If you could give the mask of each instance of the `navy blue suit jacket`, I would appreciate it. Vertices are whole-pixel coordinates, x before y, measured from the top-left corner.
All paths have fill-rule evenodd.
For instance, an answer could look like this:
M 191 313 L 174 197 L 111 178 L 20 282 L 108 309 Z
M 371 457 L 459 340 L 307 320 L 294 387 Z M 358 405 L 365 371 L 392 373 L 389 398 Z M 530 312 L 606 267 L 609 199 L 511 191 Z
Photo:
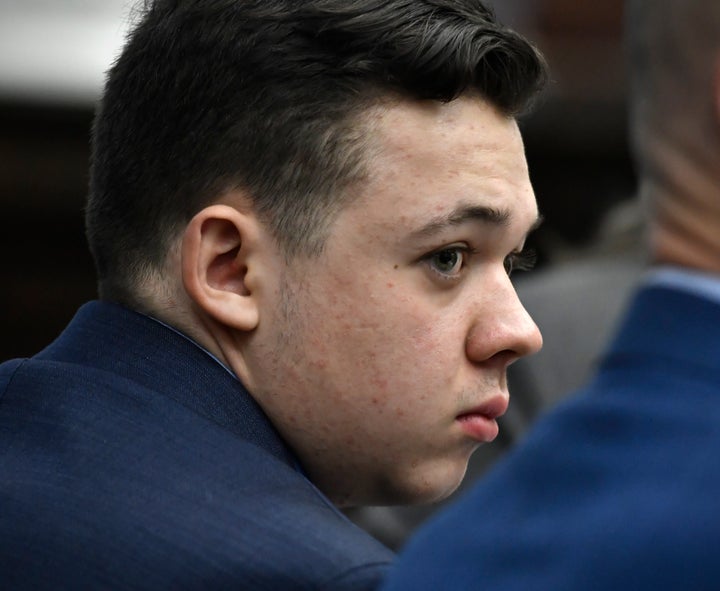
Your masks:
M 666 288 L 655 287 L 642 290 L 635 299 L 623 326 L 595 378 L 583 392 L 541 420 L 521 445 L 493 470 L 485 481 L 422 529 L 407 547 L 384 589 L 388 591 L 427 589 L 507 591 L 720 590 L 720 352 L 720 305 L 709 300 Z
M 33 359 L 9 361 L 0 366 L 0 589 L 262 589 L 375 589 L 392 558 L 392 553 L 346 519 L 303 475 L 295 460 L 254 400 L 228 371 L 195 344 L 156 321 L 113 304 L 96 302 L 84 305 L 59 339 Z

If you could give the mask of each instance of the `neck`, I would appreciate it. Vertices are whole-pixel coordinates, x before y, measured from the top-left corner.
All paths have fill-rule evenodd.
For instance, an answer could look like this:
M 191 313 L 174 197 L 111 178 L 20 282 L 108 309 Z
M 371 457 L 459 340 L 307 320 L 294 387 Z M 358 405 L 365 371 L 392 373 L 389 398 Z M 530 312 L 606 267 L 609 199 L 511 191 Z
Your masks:
M 708 162 L 718 160 L 708 158 L 708 149 L 666 141 L 656 137 L 652 143 L 650 163 L 641 184 L 641 195 L 650 208 L 650 239 L 651 257 L 655 263 L 677 265 L 720 274 L 720 177 L 716 166 L 709 166 Z

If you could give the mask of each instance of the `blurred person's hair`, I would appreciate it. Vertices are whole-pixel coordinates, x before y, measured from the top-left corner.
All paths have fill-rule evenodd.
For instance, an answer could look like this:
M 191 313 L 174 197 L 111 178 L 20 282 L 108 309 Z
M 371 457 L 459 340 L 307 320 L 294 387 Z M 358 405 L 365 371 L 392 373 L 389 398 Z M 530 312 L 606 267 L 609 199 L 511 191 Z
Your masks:
M 719 110 L 713 90 L 720 65 L 717 60 L 720 49 L 720 2 L 701 0 L 627 0 L 625 10 L 625 41 L 628 57 L 634 144 L 636 159 L 648 175 L 662 174 L 654 160 L 660 149 L 669 144 L 682 145 L 687 142 L 718 144 L 720 131 L 715 123 Z

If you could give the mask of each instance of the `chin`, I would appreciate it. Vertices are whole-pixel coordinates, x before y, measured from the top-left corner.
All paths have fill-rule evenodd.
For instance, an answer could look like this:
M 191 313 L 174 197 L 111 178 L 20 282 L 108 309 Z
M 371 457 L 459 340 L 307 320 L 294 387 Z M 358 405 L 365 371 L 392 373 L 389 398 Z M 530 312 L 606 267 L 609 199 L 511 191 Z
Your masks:
M 382 506 L 431 504 L 441 501 L 456 491 L 462 482 L 467 468 L 467 460 L 460 462 L 437 462 L 409 468 L 402 472 L 388 470 L 369 475 L 362 482 L 364 486 L 355 481 L 355 486 L 347 487 L 348 481 L 343 478 L 341 487 L 337 481 L 331 482 L 332 486 L 324 486 L 318 481 L 314 482 L 336 506 L 344 509 L 362 506 Z
M 465 467 L 459 472 L 444 470 L 441 474 L 429 473 L 423 477 L 417 474 L 413 474 L 413 479 L 395 483 L 394 486 L 385 489 L 385 498 L 380 502 L 372 503 L 378 505 L 410 505 L 431 504 L 441 501 L 449 496 L 459 488 L 465 474 Z

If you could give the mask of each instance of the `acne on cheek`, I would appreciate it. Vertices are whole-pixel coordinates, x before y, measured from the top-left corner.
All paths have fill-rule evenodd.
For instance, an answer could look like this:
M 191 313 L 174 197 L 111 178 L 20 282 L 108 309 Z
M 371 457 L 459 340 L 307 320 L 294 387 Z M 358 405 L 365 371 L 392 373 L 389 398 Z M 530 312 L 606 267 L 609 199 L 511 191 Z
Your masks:
M 384 414 L 385 409 L 387 405 L 388 399 L 386 398 L 382 398 L 378 396 L 374 396 L 371 400 L 373 406 L 377 408 L 378 414 Z M 405 418 L 406 413 L 406 409 L 402 406 L 398 406 L 391 410 L 397 419 L 401 420 Z M 385 386 L 386 386 L 386 382 L 382 381 Z M 373 384 L 376 382 L 373 380 Z
M 387 404 L 387 399 L 383 397 L 377 396 L 373 396 L 371 399 L 371 403 L 376 410 L 378 414 L 382 415 L 385 411 Z
M 311 367 L 316 368 L 314 369 L 324 370 L 326 369 L 328 365 L 328 361 L 324 358 L 319 358 L 321 359 L 316 359 L 310 362 Z
M 370 384 L 378 395 L 373 397 L 371 402 L 375 405 L 385 405 L 386 398 L 382 395 L 387 395 L 388 385 L 387 379 L 376 376 L 374 376 L 369 380 Z
M 413 351 L 415 351 L 419 358 L 423 360 L 423 363 L 427 363 L 429 359 L 433 359 L 442 353 L 443 349 L 447 347 L 447 344 L 443 344 L 442 338 L 437 338 L 432 330 L 419 330 L 411 337 L 411 344 Z

